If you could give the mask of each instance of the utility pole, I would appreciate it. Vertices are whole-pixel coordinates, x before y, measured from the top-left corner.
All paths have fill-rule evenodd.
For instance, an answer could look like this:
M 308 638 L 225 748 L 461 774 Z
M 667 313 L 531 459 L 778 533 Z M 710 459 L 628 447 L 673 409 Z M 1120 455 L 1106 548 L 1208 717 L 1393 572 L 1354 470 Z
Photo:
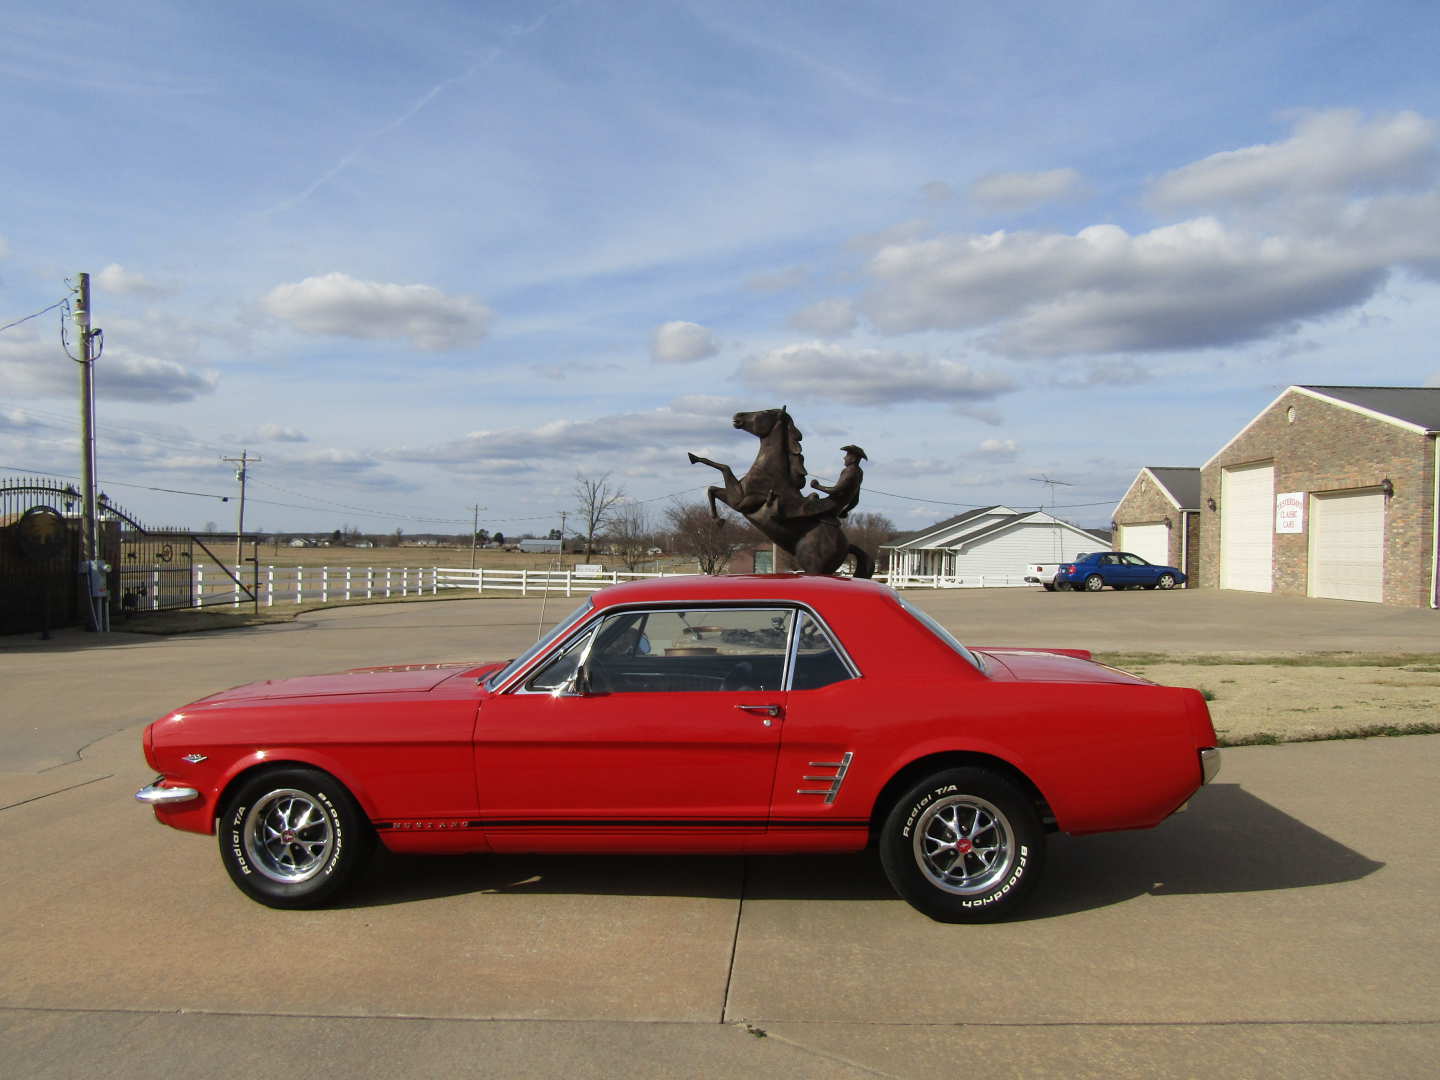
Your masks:
M 78 332 L 81 399 L 80 403 L 82 436 L 82 564 L 81 569 L 83 594 L 86 598 L 90 630 L 95 631 L 103 630 L 104 622 L 97 605 L 96 578 L 99 555 L 95 469 L 94 398 L 92 340 L 100 332 L 91 330 L 90 274 L 81 272 L 77 276 L 74 318 Z
M 259 457 L 249 459 L 247 450 L 243 449 L 240 458 L 221 458 L 223 462 L 237 464 L 236 479 L 240 484 L 235 553 L 235 571 L 238 578 L 243 555 L 243 533 L 247 475 L 247 465 L 252 462 L 262 461 Z
M 472 555 L 470 568 L 475 570 L 476 564 L 476 557 L 478 545 L 478 516 L 480 511 L 486 508 L 476 503 L 472 508 L 474 514 L 474 518 L 472 528 Z

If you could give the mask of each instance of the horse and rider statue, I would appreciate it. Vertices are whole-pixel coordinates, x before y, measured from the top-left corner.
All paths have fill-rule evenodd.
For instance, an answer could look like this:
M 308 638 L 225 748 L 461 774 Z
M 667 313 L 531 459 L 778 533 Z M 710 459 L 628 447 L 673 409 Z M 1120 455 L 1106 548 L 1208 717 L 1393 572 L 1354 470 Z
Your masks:
M 803 573 L 834 574 L 849 556 L 855 556 L 855 577 L 870 578 L 875 565 L 871 554 L 849 542 L 840 520 L 857 504 L 863 473 L 859 464 L 867 455 L 856 445 L 843 446 L 846 466 L 833 486 L 814 480 L 811 485 L 825 495 L 805 494 L 806 470 L 801 446 L 802 436 L 785 407 L 734 414 L 732 425 L 759 438 L 760 448 L 748 471 L 738 479 L 729 466 L 691 453 L 688 460 L 719 470 L 725 486 L 711 486 L 707 492 L 712 515 L 718 518 L 717 500 L 745 516 L 765 537 L 790 554 Z

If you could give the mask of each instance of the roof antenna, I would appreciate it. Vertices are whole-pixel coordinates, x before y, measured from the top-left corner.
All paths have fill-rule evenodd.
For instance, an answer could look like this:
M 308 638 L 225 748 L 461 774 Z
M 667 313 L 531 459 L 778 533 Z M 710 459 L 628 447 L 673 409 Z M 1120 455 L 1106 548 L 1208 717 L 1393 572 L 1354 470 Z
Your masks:
M 1072 483 L 1053 479 L 1042 473 L 1039 477 L 1030 477 L 1031 481 L 1046 484 L 1049 490 L 1050 516 L 1054 519 L 1053 511 L 1055 507 L 1055 487 L 1060 486 L 1076 486 Z M 1062 562 L 1062 544 L 1057 522 L 1054 528 L 1056 563 Z

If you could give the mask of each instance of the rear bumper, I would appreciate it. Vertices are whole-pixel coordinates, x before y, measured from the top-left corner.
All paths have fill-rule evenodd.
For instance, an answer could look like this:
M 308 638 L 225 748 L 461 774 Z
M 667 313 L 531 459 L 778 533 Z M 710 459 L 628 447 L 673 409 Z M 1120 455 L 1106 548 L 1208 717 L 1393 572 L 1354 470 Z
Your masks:
M 1202 748 L 1199 752 L 1202 774 L 1202 784 L 1209 784 L 1220 771 L 1221 763 L 1221 750 L 1217 747 Z

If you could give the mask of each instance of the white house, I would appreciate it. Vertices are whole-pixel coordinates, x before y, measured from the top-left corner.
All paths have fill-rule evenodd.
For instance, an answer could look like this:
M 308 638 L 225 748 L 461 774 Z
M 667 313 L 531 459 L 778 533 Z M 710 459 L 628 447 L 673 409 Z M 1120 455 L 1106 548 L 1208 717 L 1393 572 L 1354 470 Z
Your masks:
M 1110 542 L 1042 511 L 1019 511 L 1003 506 L 990 506 L 974 510 L 939 523 L 905 542 L 885 546 L 891 550 L 890 584 L 900 586 L 908 583 L 956 586 L 1023 586 L 1029 565 L 1055 564 L 1085 552 L 1110 549 Z

